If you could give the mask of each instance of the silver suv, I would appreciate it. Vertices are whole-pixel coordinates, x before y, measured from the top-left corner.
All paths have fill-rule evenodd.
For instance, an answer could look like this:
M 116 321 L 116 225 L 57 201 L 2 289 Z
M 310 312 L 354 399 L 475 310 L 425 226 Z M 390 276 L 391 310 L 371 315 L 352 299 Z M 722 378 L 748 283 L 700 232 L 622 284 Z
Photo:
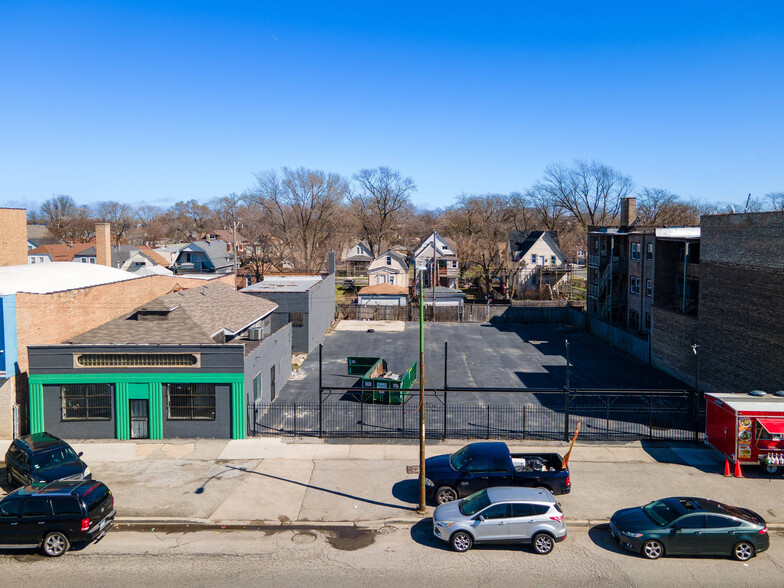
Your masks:
M 473 494 L 465 499 L 440 505 L 434 510 L 433 521 L 435 537 L 450 543 L 455 551 L 464 552 L 470 549 L 474 543 L 530 543 L 537 554 L 549 554 L 557 543 L 565 539 L 567 532 L 563 514 L 550 491 L 543 489 L 515 487 L 492 487 Z

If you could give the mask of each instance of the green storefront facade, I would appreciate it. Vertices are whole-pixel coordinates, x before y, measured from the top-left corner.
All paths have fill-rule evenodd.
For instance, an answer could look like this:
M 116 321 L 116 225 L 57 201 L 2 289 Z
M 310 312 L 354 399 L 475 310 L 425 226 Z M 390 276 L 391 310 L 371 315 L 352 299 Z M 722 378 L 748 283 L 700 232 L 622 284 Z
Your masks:
M 246 408 L 242 345 L 219 345 L 165 346 L 93 346 L 71 345 L 33 346 L 28 348 L 30 363 L 29 387 L 30 429 L 32 433 L 47 431 L 67 438 L 114 438 L 124 440 L 134 438 L 162 439 L 169 438 L 244 438 L 246 433 Z M 156 362 L 190 364 L 186 367 L 149 367 Z M 106 368 L 98 367 L 102 362 L 113 364 Z

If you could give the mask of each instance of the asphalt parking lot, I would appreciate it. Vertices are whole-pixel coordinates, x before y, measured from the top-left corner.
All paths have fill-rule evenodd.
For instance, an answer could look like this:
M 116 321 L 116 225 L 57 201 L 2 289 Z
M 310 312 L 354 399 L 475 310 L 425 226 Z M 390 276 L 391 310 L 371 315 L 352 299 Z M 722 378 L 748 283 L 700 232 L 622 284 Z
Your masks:
M 425 353 L 426 387 L 441 388 L 444 382 L 444 342 L 448 341 L 448 385 L 453 387 L 544 388 L 562 388 L 566 379 L 566 339 L 570 344 L 570 385 L 574 388 L 619 389 L 684 389 L 682 383 L 647 365 L 630 358 L 609 345 L 570 325 L 544 324 L 427 323 L 425 331 Z M 419 323 L 408 322 L 400 332 L 336 331 L 326 334 L 323 343 L 323 386 L 350 387 L 356 384 L 358 378 L 347 375 L 346 357 L 351 356 L 373 356 L 385 358 L 390 370 L 402 374 L 419 357 Z M 286 402 L 316 402 L 318 398 L 318 350 L 310 354 L 302 366 L 279 394 L 280 400 Z M 487 401 L 490 394 L 494 402 L 511 403 L 531 403 L 532 396 L 527 394 L 499 394 L 484 392 L 460 392 L 459 402 L 466 404 Z M 341 395 L 336 395 L 329 400 L 336 401 Z M 373 328 L 373 323 L 368 321 L 368 329 Z

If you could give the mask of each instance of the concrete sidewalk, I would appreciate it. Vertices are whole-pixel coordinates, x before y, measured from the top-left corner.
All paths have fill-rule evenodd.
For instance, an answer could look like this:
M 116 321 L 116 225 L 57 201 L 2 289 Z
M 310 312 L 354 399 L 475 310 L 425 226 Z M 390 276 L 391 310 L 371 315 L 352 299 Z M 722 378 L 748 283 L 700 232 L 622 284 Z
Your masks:
M 226 525 L 335 524 L 377 525 L 392 522 L 416 522 L 417 476 L 406 473 L 406 466 L 418 464 L 418 445 L 405 444 L 340 444 L 265 438 L 232 441 L 208 440 L 165 442 L 85 442 L 72 444 L 90 466 L 95 478 L 105 482 L 114 492 L 120 522 L 158 524 Z M 576 445 L 570 461 L 572 492 L 559 498 L 569 523 L 580 524 L 604 523 L 615 510 L 671 495 L 702 496 L 750 508 L 761 514 L 772 526 L 784 526 L 784 508 L 777 508 L 784 485 L 782 476 L 764 477 L 755 469 L 747 468 L 745 479 L 723 478 L 723 463 L 713 451 L 692 445 L 672 446 L 638 443 L 601 445 L 585 443 Z M 566 451 L 565 443 L 509 445 L 513 451 Z M 464 444 L 428 442 L 427 456 L 453 452 Z

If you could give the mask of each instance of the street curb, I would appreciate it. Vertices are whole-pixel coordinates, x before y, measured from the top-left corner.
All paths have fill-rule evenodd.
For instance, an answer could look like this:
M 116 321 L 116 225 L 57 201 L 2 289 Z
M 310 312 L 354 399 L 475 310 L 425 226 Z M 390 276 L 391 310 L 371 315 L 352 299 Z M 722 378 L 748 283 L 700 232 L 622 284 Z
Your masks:
M 302 520 L 282 522 L 278 521 L 244 520 L 225 520 L 193 519 L 169 517 L 155 519 L 143 517 L 119 517 L 114 520 L 114 525 L 131 530 L 137 529 L 142 530 L 152 527 L 151 531 L 157 530 L 178 529 L 193 527 L 199 530 L 254 530 L 316 528 L 353 527 L 367 529 L 374 529 L 392 525 L 413 525 L 432 517 L 422 516 L 402 517 L 360 521 L 312 521 Z M 590 528 L 595 526 L 609 523 L 609 519 L 565 519 L 567 526 L 583 528 Z M 766 526 L 772 531 L 784 531 L 784 523 L 770 523 Z

